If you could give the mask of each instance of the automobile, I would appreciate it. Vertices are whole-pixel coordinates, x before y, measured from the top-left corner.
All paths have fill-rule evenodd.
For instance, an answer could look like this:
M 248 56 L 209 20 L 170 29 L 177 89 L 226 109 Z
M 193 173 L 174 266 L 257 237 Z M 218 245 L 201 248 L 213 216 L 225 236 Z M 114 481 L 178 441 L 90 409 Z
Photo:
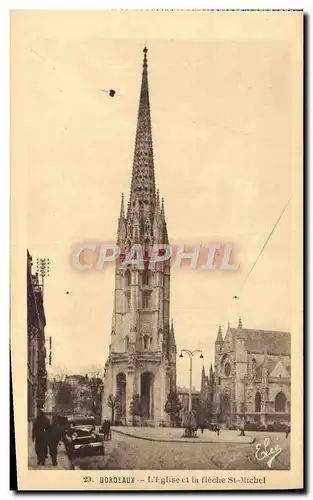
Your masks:
M 208 430 L 215 431 L 218 425 L 217 422 L 207 422 L 206 421 L 205 426 Z
M 102 437 L 95 430 L 93 425 L 80 424 L 78 425 L 72 425 L 71 428 L 66 431 L 65 435 L 64 442 L 68 456 L 71 459 L 82 456 L 87 456 L 104 455 L 104 443 Z

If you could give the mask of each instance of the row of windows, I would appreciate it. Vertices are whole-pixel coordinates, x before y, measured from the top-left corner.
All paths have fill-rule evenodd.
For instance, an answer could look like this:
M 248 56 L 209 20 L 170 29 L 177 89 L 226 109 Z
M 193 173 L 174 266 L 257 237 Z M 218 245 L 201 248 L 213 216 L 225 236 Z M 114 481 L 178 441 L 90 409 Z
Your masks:
M 146 335 L 142 338 L 142 345 L 144 349 L 148 349 L 148 348 L 152 347 L 152 338 Z M 127 336 L 126 335 L 125 342 L 126 352 L 129 348 L 129 337 Z
M 149 286 L 151 283 L 151 274 L 148 270 L 141 275 L 141 281 L 142 285 L 147 286 Z M 132 272 L 128 271 L 126 273 L 126 280 L 127 286 L 131 286 L 131 273 Z
M 150 308 L 151 300 L 151 293 L 149 292 L 143 292 L 142 297 L 142 309 L 148 309 Z M 130 294 L 126 294 L 126 302 L 127 308 L 129 311 L 131 303 L 131 299 Z

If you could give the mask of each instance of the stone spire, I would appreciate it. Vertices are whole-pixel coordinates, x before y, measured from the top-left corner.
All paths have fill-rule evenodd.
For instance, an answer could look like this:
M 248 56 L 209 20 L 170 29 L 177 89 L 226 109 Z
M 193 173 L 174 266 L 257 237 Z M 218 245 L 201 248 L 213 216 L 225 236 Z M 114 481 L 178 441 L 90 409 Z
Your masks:
M 242 321 L 241 316 L 239 316 L 238 329 L 242 329 L 243 325 L 242 326 Z
M 219 325 L 216 341 L 216 343 L 223 343 L 222 330 L 221 325 Z
M 127 218 L 133 214 L 133 209 L 135 205 L 135 199 L 137 196 L 141 212 L 153 216 L 156 202 L 155 187 L 155 180 L 153 151 L 150 108 L 148 82 L 148 70 L 147 55 L 148 49 L 145 47 L 143 51 L 144 53 L 141 88 L 140 95 L 138 117 L 132 173 L 130 196 L 127 214 Z
M 117 239 L 118 243 L 119 243 L 125 239 L 126 234 L 125 215 L 124 198 L 124 194 L 122 193 L 121 197 L 120 216 L 119 214 L 118 225 Z
M 171 320 L 170 334 L 169 338 L 170 342 L 169 341 L 170 347 L 170 348 L 175 350 L 176 352 L 176 346 L 175 335 L 174 328 L 173 317 Z

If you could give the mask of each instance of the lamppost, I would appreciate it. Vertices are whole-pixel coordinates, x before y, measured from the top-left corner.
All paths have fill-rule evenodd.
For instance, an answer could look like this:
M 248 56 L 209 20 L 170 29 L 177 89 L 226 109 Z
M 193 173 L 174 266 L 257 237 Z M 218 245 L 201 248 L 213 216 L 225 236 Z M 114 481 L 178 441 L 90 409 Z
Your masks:
M 182 358 L 183 358 L 183 353 L 184 353 L 188 354 L 190 361 L 190 366 L 189 370 L 190 374 L 189 393 L 189 400 L 188 407 L 189 413 L 192 409 L 192 366 L 193 356 L 198 353 L 201 353 L 200 357 L 202 360 L 204 356 L 203 355 L 202 350 L 196 349 L 198 350 L 191 351 L 187 349 L 182 349 L 179 357 Z
M 44 294 L 44 278 L 49 276 L 50 272 L 50 262 L 49 258 L 37 258 L 37 273 L 38 277 L 41 277 L 41 284 L 38 285 L 41 286 L 42 294 L 42 298 Z

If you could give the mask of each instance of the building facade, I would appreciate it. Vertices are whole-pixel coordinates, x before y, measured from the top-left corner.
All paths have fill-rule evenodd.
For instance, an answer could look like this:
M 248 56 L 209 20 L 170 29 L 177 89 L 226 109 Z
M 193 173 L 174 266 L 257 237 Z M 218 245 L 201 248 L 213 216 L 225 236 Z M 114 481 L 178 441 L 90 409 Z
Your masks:
M 27 250 L 27 325 L 28 345 L 27 374 L 28 408 L 28 421 L 32 421 L 37 415 L 38 409 L 44 407 L 47 381 L 46 360 L 45 335 L 45 331 L 46 321 L 43 303 L 43 297 L 41 288 L 39 285 L 37 274 L 32 274 L 32 258 Z
M 263 424 L 281 423 L 285 424 L 290 422 L 291 378 L 290 332 L 256 330 L 243 328 L 241 318 L 237 328 L 228 327 L 224 339 L 221 328 L 219 327 L 215 344 L 215 353 L 214 374 L 212 368 L 209 376 L 202 375 L 202 388 L 201 392 L 204 400 L 204 389 L 212 400 L 211 416 L 228 426 L 240 424 L 243 418 L 247 422 Z
M 117 236 L 117 243 L 121 250 L 122 260 L 133 245 L 140 245 L 144 262 L 143 267 L 132 264 L 122 268 L 121 262 L 116 262 L 114 305 L 109 355 L 105 367 L 104 382 L 103 415 L 110 415 L 110 410 L 107 406 L 107 399 L 110 394 L 118 396 L 119 404 L 115 417 L 126 424 L 131 423 L 130 406 L 134 396 L 139 395 L 142 408 L 142 421 L 150 425 L 155 425 L 169 418 L 164 409 L 168 394 L 171 390 L 175 391 L 176 383 L 176 348 L 173 321 L 170 325 L 170 261 L 159 262 L 154 269 L 150 269 L 149 258 L 153 244 L 168 244 L 168 237 L 164 206 L 164 200 L 160 201 L 158 191 L 156 192 L 148 82 L 147 48 L 144 48 L 144 55 L 137 127 L 130 193 L 127 209 L 125 214 L 124 200 L 122 196 Z

